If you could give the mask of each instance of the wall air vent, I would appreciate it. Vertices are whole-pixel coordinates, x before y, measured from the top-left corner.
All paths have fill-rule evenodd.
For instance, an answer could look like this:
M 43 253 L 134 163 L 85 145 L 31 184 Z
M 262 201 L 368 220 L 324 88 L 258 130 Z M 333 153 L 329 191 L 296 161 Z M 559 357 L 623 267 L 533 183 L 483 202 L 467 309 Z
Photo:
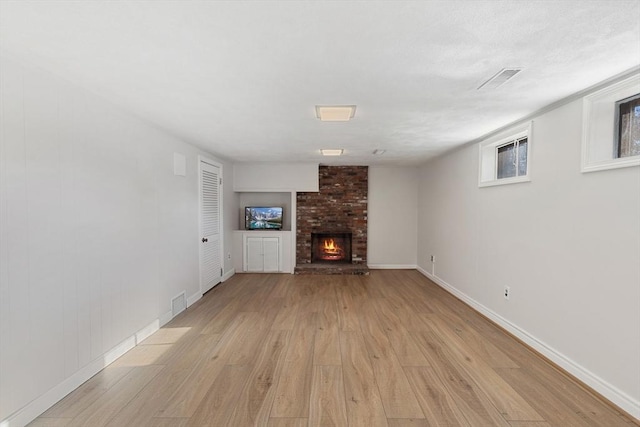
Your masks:
M 173 301 L 171 303 L 172 309 L 172 318 L 174 317 L 186 309 L 186 296 L 185 292 L 183 292 L 171 300 Z
M 499 87 L 505 83 L 510 80 L 518 74 L 524 69 L 521 68 L 504 68 L 496 74 L 482 84 L 477 88 L 478 90 L 483 89 L 494 89 Z

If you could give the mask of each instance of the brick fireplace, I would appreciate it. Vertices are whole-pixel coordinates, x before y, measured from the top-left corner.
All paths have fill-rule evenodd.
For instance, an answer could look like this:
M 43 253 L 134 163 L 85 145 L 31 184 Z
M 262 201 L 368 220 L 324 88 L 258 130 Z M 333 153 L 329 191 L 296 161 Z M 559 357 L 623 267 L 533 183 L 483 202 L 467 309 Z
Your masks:
M 368 166 L 319 166 L 319 192 L 297 192 L 296 274 L 368 274 L 367 263 L 367 218 Z

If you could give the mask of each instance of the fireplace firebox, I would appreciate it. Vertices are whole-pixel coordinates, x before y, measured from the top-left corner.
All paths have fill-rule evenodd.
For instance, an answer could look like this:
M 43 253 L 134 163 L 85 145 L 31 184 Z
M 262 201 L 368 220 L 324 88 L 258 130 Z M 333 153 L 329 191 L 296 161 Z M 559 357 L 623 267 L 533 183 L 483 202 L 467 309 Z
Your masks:
M 312 254 L 311 263 L 339 263 L 350 264 L 352 261 L 351 246 L 352 234 L 349 232 L 323 232 L 321 233 L 312 233 L 311 243 L 312 247 Z

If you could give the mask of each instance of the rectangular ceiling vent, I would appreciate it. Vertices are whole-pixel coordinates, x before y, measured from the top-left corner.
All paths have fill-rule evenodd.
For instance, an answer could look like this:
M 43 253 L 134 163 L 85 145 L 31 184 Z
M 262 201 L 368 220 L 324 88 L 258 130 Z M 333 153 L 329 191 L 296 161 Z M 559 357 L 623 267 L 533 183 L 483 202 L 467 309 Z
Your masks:
M 522 71 L 522 68 L 504 68 L 481 85 L 476 89 L 494 89 L 499 87 L 505 83 L 510 80 Z

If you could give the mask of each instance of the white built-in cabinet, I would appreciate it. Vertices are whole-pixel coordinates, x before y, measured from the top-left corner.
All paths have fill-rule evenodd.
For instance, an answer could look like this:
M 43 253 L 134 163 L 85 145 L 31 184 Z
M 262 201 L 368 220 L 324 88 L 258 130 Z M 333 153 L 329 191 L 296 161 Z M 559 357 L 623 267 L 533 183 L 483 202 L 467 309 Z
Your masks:
M 245 235 L 245 266 L 244 270 L 248 272 L 280 272 L 280 237 L 262 237 Z
M 233 264 L 236 272 L 284 272 L 288 273 L 293 272 L 291 257 L 291 247 L 292 231 L 285 231 L 239 230 L 234 232 L 233 243 Z

